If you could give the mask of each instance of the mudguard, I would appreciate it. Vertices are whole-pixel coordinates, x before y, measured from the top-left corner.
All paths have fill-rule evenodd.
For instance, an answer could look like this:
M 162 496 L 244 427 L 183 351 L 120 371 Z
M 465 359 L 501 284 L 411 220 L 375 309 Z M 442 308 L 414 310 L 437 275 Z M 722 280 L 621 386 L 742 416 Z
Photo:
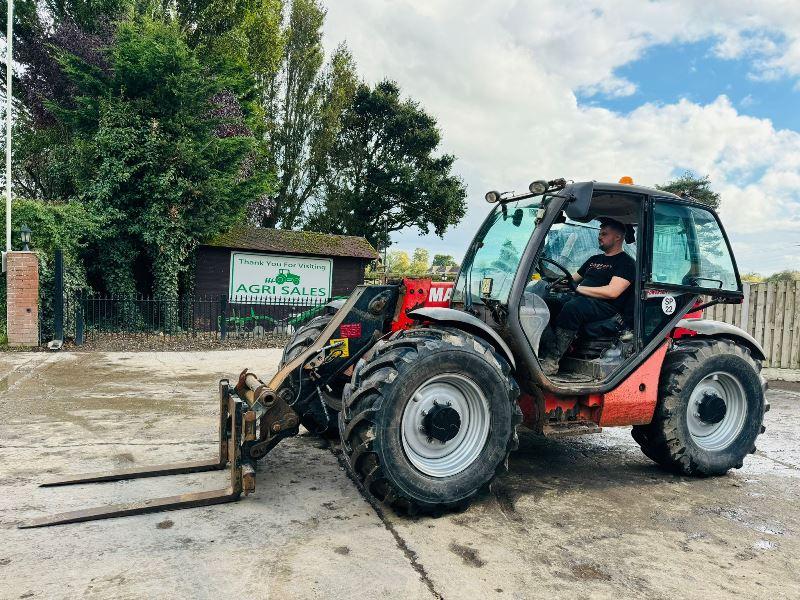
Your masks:
M 417 321 L 423 320 L 430 321 L 443 325 L 449 325 L 474 334 L 485 339 L 501 352 L 512 368 L 516 369 L 513 353 L 504 340 L 488 325 L 474 316 L 462 311 L 449 308 L 435 307 L 423 307 L 407 312 L 408 316 Z
M 715 337 L 721 337 L 739 339 L 742 343 L 753 351 L 754 357 L 760 360 L 765 360 L 766 356 L 763 349 L 753 336 L 740 328 L 727 323 L 713 320 L 701 319 L 682 319 L 677 323 L 676 328 L 680 328 L 695 332 L 700 335 Z

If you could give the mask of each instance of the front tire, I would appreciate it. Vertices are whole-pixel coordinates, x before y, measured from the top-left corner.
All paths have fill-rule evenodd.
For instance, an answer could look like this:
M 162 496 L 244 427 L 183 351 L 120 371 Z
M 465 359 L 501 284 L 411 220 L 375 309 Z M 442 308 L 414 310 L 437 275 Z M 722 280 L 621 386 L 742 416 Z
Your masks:
M 397 333 L 388 341 L 379 343 L 371 359 L 358 362 L 351 383 L 346 386 L 339 421 L 343 453 L 350 471 L 370 495 L 405 512 L 426 512 L 463 507 L 484 486 L 490 482 L 517 444 L 516 426 L 522 420 L 517 401 L 519 389 L 510 374 L 510 366 L 487 342 L 457 329 L 443 328 L 418 328 Z
M 659 400 L 653 420 L 649 425 L 633 427 L 632 435 L 647 456 L 667 469 L 686 475 L 708 476 L 725 474 L 730 468 L 742 468 L 744 457 L 755 451 L 755 440 L 763 430 L 763 416 L 767 408 L 760 378 L 760 363 L 753 359 L 749 350 L 731 341 L 716 339 L 701 339 L 676 343 L 665 359 L 659 389 Z

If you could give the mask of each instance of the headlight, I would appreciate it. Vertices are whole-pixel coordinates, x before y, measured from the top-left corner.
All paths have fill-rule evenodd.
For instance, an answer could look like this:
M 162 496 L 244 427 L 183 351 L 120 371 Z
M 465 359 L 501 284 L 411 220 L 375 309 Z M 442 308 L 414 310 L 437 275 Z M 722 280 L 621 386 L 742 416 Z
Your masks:
M 548 185 L 546 181 L 542 180 L 536 180 L 529 185 L 529 190 L 532 194 L 539 195 L 544 194 L 547 190 Z
M 495 203 L 499 201 L 500 199 L 501 194 L 497 191 L 490 191 L 485 194 L 485 198 L 487 202 L 491 203 Z

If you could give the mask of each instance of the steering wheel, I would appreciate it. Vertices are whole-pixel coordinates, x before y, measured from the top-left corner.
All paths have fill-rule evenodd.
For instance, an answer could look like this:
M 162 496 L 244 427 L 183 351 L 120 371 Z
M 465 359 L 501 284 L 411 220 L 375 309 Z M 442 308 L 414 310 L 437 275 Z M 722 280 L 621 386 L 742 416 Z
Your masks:
M 553 282 L 554 284 L 556 283 L 563 282 L 567 284 L 572 291 L 575 291 L 577 287 L 576 283 L 572 277 L 572 275 L 568 269 L 556 261 L 546 257 L 540 257 L 538 262 L 542 263 L 545 262 L 553 265 L 565 274 L 565 276 Z

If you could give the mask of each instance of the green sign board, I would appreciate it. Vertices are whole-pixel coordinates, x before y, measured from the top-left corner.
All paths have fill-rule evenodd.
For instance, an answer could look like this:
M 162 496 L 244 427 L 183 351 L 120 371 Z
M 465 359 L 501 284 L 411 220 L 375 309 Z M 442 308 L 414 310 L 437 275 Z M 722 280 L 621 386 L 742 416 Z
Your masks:
M 332 259 L 277 255 L 231 252 L 231 257 L 229 293 L 231 300 L 247 297 L 254 300 L 283 300 L 287 299 L 317 301 L 331 297 L 332 269 Z

